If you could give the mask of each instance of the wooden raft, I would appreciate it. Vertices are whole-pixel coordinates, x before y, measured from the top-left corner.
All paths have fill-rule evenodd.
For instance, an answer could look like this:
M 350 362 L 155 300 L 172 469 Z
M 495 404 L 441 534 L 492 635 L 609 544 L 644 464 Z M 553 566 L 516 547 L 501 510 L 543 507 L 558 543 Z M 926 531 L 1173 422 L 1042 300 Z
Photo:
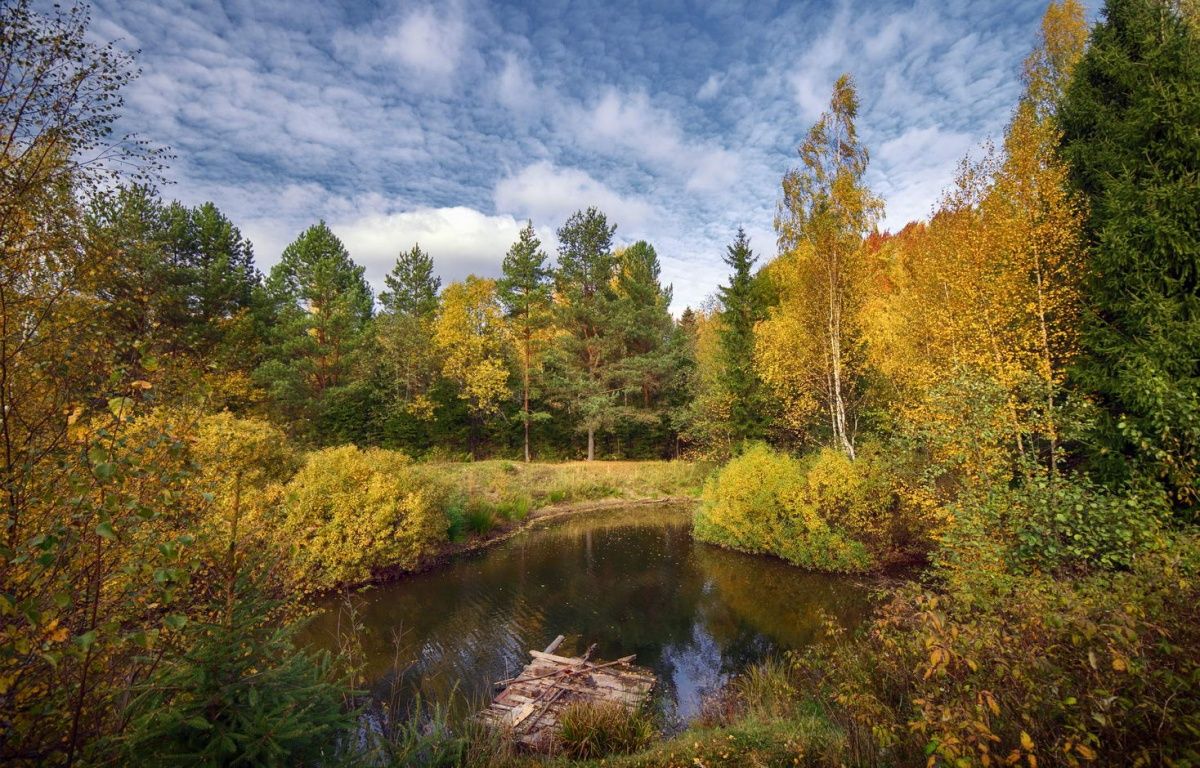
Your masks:
M 482 720 L 495 727 L 509 729 L 517 743 L 532 749 L 546 749 L 551 746 L 558 728 L 558 716 L 567 705 L 579 701 L 599 703 L 612 702 L 635 710 L 648 699 L 656 683 L 656 677 L 649 671 L 632 665 L 635 656 L 631 655 L 609 662 L 591 661 L 594 645 L 581 657 L 566 657 L 553 654 L 565 638 L 560 635 L 543 651 L 530 650 L 532 660 L 517 677 L 495 682 L 496 686 L 504 688 L 480 715 Z

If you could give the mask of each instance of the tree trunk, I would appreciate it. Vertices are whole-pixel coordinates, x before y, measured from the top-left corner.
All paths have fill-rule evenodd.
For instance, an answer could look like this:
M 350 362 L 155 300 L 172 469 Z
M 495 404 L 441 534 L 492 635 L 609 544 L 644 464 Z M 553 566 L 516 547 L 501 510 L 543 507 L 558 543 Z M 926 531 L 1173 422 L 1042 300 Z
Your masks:
M 530 442 L 530 416 L 529 401 L 530 379 L 530 342 L 527 330 L 526 334 L 524 354 L 523 387 L 524 440 L 524 459 L 527 464 L 531 461 Z
M 594 438 L 594 427 L 590 426 L 589 425 L 587 435 L 588 435 L 587 450 L 587 461 L 594 461 L 594 456 L 595 441 Z

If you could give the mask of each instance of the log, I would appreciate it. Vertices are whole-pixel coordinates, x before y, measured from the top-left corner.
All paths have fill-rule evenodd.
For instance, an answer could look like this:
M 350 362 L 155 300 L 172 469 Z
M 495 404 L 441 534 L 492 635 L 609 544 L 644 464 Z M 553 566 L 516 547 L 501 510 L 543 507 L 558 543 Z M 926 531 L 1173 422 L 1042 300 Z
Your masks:
M 525 678 L 519 677 L 496 681 L 495 686 L 504 686 L 513 684 L 538 680 L 561 675 L 577 674 L 583 672 L 589 673 L 593 671 L 631 662 L 636 658 L 636 653 L 607 663 L 588 666 L 573 665 L 571 668 L 559 669 L 540 675 Z
M 565 637 L 560 634 L 544 649 L 543 653 L 549 654 L 553 654 L 564 641 Z

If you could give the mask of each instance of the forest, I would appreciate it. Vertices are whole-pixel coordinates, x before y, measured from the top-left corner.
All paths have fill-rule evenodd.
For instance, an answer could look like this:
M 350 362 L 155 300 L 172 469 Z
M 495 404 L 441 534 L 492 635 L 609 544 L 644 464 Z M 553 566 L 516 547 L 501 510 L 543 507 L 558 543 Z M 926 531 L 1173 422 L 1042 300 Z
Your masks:
M 539 765 L 608 756 L 608 765 L 1042 765 L 1200 765 L 1200 7 L 1170 0 L 1107 0 L 1090 27 L 1078 0 L 1051 1 L 1021 71 L 1022 92 L 1002 137 L 965 157 L 931 215 L 893 232 L 880 230 L 884 201 L 868 187 L 869 148 L 859 139 L 859 99 L 852 73 L 838 77 L 821 118 L 797 129 L 797 152 L 777 188 L 776 243 L 751 243 L 742 229 L 729 233 L 726 280 L 705 304 L 674 314 L 654 245 L 619 241 L 618 224 L 587 200 L 555 230 L 552 250 L 530 221 L 504 255 L 499 275 L 441 284 L 437 253 L 403 242 L 378 295 L 335 231 L 316 220 L 262 270 L 251 243 L 214 202 L 192 207 L 171 200 L 163 175 L 173 157 L 151 138 L 118 133 L 124 90 L 138 73 L 136 57 L 95 36 L 88 9 L 11 0 L 0 5 L 0 565 L 0 761 L 7 765 Z M 376 732 L 361 729 L 362 684 L 351 637 L 340 653 L 317 652 L 296 641 L 313 599 L 422 569 L 466 543 L 518 528 L 542 507 L 608 498 L 693 498 L 695 540 L 821 572 L 862 575 L 884 586 L 867 623 L 739 674 L 684 731 L 659 739 L 652 723 L 595 721 L 551 759 L 524 754 L 473 724 L 440 721 L 437 709 L 401 714 Z

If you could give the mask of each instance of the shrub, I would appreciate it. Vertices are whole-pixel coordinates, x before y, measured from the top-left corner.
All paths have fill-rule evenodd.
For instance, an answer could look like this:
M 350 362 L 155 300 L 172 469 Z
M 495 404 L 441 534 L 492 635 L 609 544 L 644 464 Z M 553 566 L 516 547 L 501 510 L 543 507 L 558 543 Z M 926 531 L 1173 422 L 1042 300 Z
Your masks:
M 615 754 L 625 754 L 641 750 L 652 741 L 657 733 L 652 717 L 641 709 L 629 709 L 621 703 L 577 701 L 567 705 L 559 714 L 559 729 L 556 735 L 556 748 L 564 755 L 573 759 L 596 759 Z
M 360 450 L 352 445 L 315 451 L 285 488 L 283 537 L 292 544 L 295 576 L 302 589 L 320 590 L 367 581 L 381 568 L 412 569 L 447 536 L 447 489 L 418 468 L 402 453 L 377 449 Z
M 898 591 L 861 638 L 833 644 L 805 659 L 802 665 L 846 732 L 857 758 L 868 755 L 887 764 L 983 765 L 1011 764 L 1034 765 L 1191 765 L 1200 760 L 1195 734 L 1200 733 L 1200 701 L 1194 693 L 1200 674 L 1200 606 L 1197 584 L 1200 566 L 1195 537 L 1181 537 L 1132 558 L 1130 571 L 1098 572 L 1068 580 L 1009 572 L 999 581 L 985 569 L 949 580 L 949 590 L 937 594 L 913 584 Z
M 329 763 L 341 736 L 353 729 L 354 716 L 344 708 L 343 687 L 333 678 L 328 654 L 313 655 L 294 647 L 294 627 L 278 624 L 278 604 L 262 595 L 251 579 L 241 577 L 230 603 L 219 601 L 226 614 L 220 621 L 191 621 L 182 626 L 176 647 L 169 648 L 146 681 L 135 686 L 132 699 L 123 714 L 129 721 L 122 735 L 103 740 L 96 747 L 96 757 L 121 755 L 123 764 L 165 766 L 185 764 L 217 766 L 247 764 L 270 766 Z
M 802 567 L 818 570 L 855 572 L 869 569 L 874 562 L 865 545 L 830 523 L 854 524 L 856 509 L 840 509 L 839 486 L 827 477 L 827 465 L 838 461 L 823 452 L 808 464 L 759 444 L 750 447 L 740 456 L 730 461 L 723 470 L 706 485 L 701 508 L 695 517 L 695 535 L 700 540 L 748 552 L 774 554 Z M 852 473 L 855 467 L 846 460 L 843 469 Z

